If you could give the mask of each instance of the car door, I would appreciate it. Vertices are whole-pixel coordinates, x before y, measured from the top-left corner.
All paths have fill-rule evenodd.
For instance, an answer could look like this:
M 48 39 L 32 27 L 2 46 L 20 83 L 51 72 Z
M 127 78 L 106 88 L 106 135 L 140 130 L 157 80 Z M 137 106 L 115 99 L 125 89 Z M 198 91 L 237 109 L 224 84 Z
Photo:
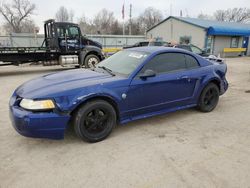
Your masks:
M 156 56 L 151 59 L 142 69 L 132 81 L 130 87 L 128 94 L 129 104 L 129 108 L 132 116 L 149 113 L 162 110 L 170 109 L 188 104 L 193 95 L 196 83 L 197 82 L 189 77 L 188 69 L 186 63 L 186 59 L 185 54 L 179 53 L 164 53 Z M 155 76 L 144 79 L 140 78 L 140 75 L 144 73 L 147 70 L 153 70 L 156 74 Z

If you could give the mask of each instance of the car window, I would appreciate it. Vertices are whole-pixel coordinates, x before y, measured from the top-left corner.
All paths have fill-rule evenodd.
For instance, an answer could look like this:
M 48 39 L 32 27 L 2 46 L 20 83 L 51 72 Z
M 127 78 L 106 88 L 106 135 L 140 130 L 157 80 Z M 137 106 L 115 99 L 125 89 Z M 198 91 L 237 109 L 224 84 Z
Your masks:
M 61 27 L 58 27 L 57 29 L 57 33 L 59 38 L 64 38 L 65 36 L 65 31 L 66 31 L 67 36 L 68 34 L 68 30 L 65 30 L 65 28 Z
M 68 28 L 69 32 L 69 37 L 75 37 L 80 36 L 78 28 L 74 26 Z
M 142 42 L 141 41 L 140 46 L 148 46 L 149 42 Z
M 185 55 L 186 61 L 186 65 L 188 69 L 193 68 L 199 67 L 199 64 L 195 58 L 189 55 Z
M 197 47 L 192 45 L 191 47 L 192 51 L 193 52 L 197 54 L 202 54 L 202 50 Z
M 155 42 L 154 45 L 157 46 L 162 46 L 164 44 L 161 42 Z
M 165 54 L 160 54 L 156 56 L 147 63 L 143 68 L 141 72 L 143 72 L 148 69 L 150 69 L 154 71 L 158 74 L 170 72 L 186 69 L 185 56 L 184 54 L 180 53 L 163 53 Z
M 175 47 L 179 48 L 190 51 L 192 51 L 190 47 L 191 46 L 185 45 L 178 45 Z

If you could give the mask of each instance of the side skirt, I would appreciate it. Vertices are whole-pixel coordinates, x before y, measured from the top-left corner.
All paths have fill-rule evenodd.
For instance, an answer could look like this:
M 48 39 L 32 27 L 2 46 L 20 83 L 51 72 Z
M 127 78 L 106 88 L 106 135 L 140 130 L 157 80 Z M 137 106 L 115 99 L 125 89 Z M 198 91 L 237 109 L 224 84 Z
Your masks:
M 186 109 L 191 108 L 197 106 L 197 104 L 190 104 L 188 105 L 187 105 L 175 108 L 167 109 L 163 110 L 150 113 L 140 115 L 131 117 L 120 121 L 121 126 L 122 125 L 127 123 L 133 121 L 137 120 L 142 119 L 148 118 L 154 116 L 165 114 L 177 111 Z

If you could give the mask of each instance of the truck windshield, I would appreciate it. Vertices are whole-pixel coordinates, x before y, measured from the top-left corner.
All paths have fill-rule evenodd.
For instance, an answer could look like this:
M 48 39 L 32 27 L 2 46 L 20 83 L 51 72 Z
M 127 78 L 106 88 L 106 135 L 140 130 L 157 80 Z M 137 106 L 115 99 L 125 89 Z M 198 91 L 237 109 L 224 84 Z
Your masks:
M 129 51 L 122 51 L 118 52 L 105 60 L 98 64 L 98 66 L 103 67 L 105 67 L 111 70 L 112 72 L 120 74 L 125 76 L 129 76 L 147 57 L 148 55 L 148 53 L 144 52 L 133 51 L 127 50 Z

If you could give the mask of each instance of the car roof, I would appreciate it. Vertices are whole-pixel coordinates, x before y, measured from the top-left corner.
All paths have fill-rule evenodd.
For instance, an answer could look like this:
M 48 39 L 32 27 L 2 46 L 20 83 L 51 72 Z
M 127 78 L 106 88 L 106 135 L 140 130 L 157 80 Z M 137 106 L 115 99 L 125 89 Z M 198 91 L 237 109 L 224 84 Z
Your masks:
M 167 52 L 177 52 L 190 53 L 187 51 L 182 49 L 169 47 L 159 46 L 161 47 L 157 46 L 148 46 L 146 47 L 138 47 L 126 49 L 124 50 L 133 51 L 144 52 L 152 54 L 155 53 L 160 52 L 158 53 Z

